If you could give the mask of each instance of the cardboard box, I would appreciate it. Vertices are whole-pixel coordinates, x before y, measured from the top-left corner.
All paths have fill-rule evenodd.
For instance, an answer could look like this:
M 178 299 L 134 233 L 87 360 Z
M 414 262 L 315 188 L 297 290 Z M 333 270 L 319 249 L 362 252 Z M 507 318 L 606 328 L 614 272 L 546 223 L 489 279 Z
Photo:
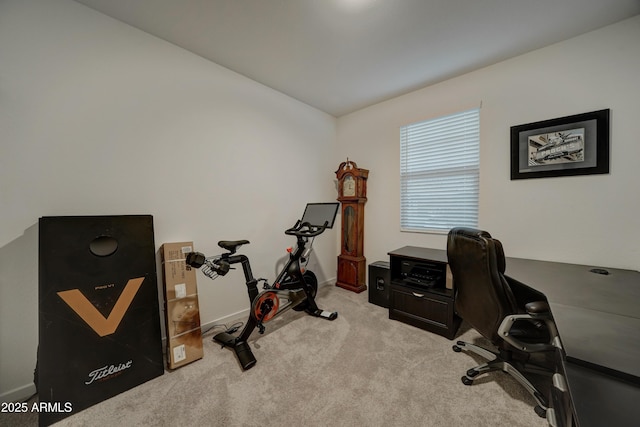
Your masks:
M 169 319 L 167 326 L 167 337 L 175 337 L 195 329 L 199 329 L 201 325 L 200 321 L 198 301 L 197 295 L 192 295 L 187 297 L 175 300 L 167 301 L 166 307 L 167 319 Z
M 160 250 L 162 265 L 165 300 L 165 316 L 167 339 L 167 362 L 169 369 L 175 369 L 199 359 L 203 358 L 203 348 L 197 289 L 196 273 L 194 269 L 187 265 L 185 260 L 186 254 L 193 251 L 193 242 L 188 242 L 164 243 Z
M 168 350 L 167 359 L 168 365 L 172 370 L 199 359 L 203 358 L 202 339 L 201 330 L 198 328 L 178 336 L 171 338 L 168 342 Z
M 186 254 L 193 251 L 193 246 L 192 242 L 182 242 L 178 243 L 167 243 L 163 244 L 160 251 L 162 261 L 163 279 L 166 301 L 183 298 L 188 296 L 197 294 L 197 288 L 196 273 L 194 269 L 186 265 Z

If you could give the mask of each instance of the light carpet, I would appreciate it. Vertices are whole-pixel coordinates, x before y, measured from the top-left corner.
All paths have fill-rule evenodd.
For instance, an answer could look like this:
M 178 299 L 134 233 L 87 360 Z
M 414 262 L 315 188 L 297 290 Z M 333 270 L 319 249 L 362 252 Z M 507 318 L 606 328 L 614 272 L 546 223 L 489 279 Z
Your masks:
M 332 322 L 290 310 L 267 324 L 264 336 L 254 332 L 249 341 L 258 363 L 251 369 L 243 372 L 231 350 L 222 348 L 211 339 L 214 332 L 205 335 L 205 357 L 62 420 L 56 426 L 266 426 L 289 425 L 322 426 L 486 426 L 532 427 L 548 425 L 546 420 L 538 417 L 533 410 L 535 402 L 517 382 L 500 371 L 478 377 L 473 386 L 464 386 L 460 379 L 466 370 L 483 361 L 475 355 L 452 352 L 451 346 L 457 340 L 488 344 L 477 332 L 463 325 L 454 341 L 388 318 L 388 310 L 369 303 L 367 292 L 357 294 L 327 284 L 319 288 L 317 302 L 322 309 L 339 312 L 338 318 Z M 33 417 L 21 417 L 0 418 L 1 425 L 37 425 Z

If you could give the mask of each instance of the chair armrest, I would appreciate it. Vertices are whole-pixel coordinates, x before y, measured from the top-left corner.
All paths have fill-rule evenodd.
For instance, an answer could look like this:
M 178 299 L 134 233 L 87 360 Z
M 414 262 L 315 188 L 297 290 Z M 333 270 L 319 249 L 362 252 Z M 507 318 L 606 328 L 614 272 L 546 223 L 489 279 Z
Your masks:
M 525 309 L 527 313 L 533 317 L 537 317 L 550 316 L 550 309 L 548 303 L 544 301 L 533 301 L 535 302 L 530 302 L 525 305 Z
M 546 306 L 546 310 L 537 312 L 535 310 L 543 310 L 544 306 L 536 303 L 528 303 L 527 306 L 532 305 L 526 309 L 533 312 L 526 314 L 518 314 L 506 316 L 501 323 L 498 329 L 498 335 L 505 341 L 516 348 L 526 352 L 534 352 L 551 351 L 560 346 L 557 329 L 547 305 L 545 302 L 540 302 Z M 517 339 L 510 334 L 513 325 L 517 320 L 521 320 L 535 322 L 543 321 L 549 332 L 549 341 L 545 343 L 527 343 Z

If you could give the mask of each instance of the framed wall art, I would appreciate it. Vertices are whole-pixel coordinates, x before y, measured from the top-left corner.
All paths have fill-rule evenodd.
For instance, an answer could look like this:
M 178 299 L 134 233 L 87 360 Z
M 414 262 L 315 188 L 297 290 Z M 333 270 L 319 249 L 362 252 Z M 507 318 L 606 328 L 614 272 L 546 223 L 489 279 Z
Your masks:
M 610 149 L 609 132 L 610 109 L 596 111 L 516 126 L 511 127 L 511 180 L 521 179 L 609 173 L 609 153 Z

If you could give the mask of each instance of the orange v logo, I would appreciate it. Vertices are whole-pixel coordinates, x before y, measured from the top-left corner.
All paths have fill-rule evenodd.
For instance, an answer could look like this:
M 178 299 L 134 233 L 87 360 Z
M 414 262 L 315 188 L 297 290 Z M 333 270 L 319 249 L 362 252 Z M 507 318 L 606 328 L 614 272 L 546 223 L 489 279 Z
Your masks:
M 101 337 L 114 333 L 122 320 L 126 312 L 144 280 L 144 276 L 139 278 L 130 279 L 115 304 L 107 319 L 97 309 L 78 289 L 74 289 L 56 293 Z

